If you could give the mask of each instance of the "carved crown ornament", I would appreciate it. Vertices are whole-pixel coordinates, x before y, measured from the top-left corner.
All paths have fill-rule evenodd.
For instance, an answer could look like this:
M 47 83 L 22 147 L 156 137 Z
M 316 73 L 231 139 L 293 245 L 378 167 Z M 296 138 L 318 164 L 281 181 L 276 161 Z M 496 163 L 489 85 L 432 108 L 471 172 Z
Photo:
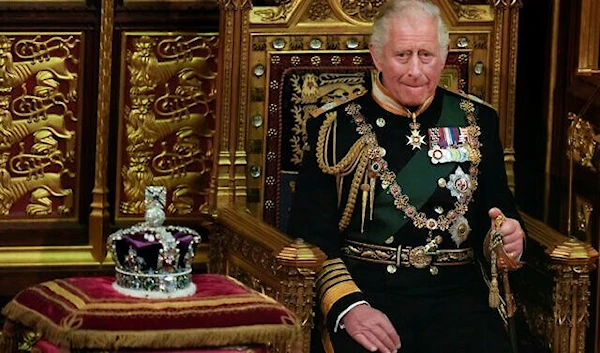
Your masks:
M 253 24 L 289 23 L 295 18 L 300 18 L 302 22 L 344 22 L 352 24 L 369 26 L 379 14 L 381 8 L 388 0 L 314 0 L 310 1 L 300 0 L 275 0 L 273 1 L 266 1 L 264 6 L 256 6 L 251 10 L 250 19 Z M 463 22 L 490 22 L 494 20 L 493 8 L 487 0 L 456 0 L 452 2 L 449 10 L 455 12 L 452 16 Z M 494 7 L 510 7 L 519 6 L 520 0 L 494 0 Z

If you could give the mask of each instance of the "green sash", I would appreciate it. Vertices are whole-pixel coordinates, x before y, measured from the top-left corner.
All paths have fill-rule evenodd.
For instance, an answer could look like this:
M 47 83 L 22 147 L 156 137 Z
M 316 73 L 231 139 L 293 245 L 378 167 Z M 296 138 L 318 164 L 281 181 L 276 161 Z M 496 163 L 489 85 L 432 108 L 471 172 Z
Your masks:
M 402 189 L 403 193 L 409 196 L 410 202 L 418 211 L 432 195 L 438 186 L 437 182 L 439 178 L 445 177 L 456 168 L 457 163 L 442 163 L 435 165 L 431 163 L 427 148 L 421 148 L 397 174 L 396 180 Z M 369 222 L 369 238 L 376 243 L 381 242 L 393 235 L 410 220 L 403 212 L 395 207 L 393 196 L 385 190 L 381 189 L 375 200 L 373 214 L 373 221 Z M 446 94 L 443 99 L 441 116 L 437 124 L 438 127 L 453 126 L 466 126 L 465 112 L 459 108 L 460 99 L 451 94 Z M 353 236 L 354 231 L 350 230 L 347 235 Z M 361 233 L 357 232 L 356 237 L 360 237 Z

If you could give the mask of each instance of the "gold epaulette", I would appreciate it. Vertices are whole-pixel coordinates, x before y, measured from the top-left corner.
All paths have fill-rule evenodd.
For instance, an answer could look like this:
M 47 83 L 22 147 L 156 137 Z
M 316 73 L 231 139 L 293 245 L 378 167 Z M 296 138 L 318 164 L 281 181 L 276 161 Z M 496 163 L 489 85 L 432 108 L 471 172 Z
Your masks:
M 469 94 L 461 90 L 456 91 L 452 90 L 451 92 L 452 92 L 462 97 L 491 108 L 497 111 L 497 107 L 496 109 L 492 104 L 485 101 L 479 97 L 475 95 L 471 94 Z
M 351 93 L 349 96 L 331 101 L 312 111 L 311 114 L 313 117 L 317 117 L 325 112 L 329 111 L 341 105 L 351 101 L 366 94 L 368 90 L 362 90 L 362 91 Z

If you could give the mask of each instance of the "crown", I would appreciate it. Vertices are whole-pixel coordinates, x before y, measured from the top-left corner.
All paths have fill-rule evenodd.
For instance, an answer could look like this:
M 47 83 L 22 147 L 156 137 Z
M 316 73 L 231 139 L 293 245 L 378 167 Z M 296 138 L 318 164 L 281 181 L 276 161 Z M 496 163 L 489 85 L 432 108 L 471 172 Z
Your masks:
M 119 292 L 130 296 L 148 298 L 168 298 L 188 296 L 195 293 L 196 287 L 191 281 L 192 263 L 196 248 L 200 241 L 200 235 L 190 228 L 174 226 L 163 226 L 165 215 L 163 210 L 166 200 L 166 187 L 150 186 L 145 189 L 145 221 L 129 228 L 120 230 L 110 235 L 107 242 L 108 250 L 116 264 L 116 279 L 112 286 Z

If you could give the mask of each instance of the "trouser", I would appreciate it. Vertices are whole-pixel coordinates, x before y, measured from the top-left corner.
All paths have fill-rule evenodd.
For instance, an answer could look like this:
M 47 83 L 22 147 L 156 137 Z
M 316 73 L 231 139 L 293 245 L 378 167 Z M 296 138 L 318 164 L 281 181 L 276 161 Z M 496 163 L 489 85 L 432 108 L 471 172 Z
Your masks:
M 375 282 L 370 280 L 363 284 L 363 292 L 367 295 L 370 305 L 378 309 L 387 315 L 399 334 L 402 346 L 399 352 L 404 353 L 510 353 L 510 342 L 507 332 L 499 315 L 495 309 L 490 309 L 488 305 L 488 292 L 484 282 L 479 278 L 473 277 L 473 281 L 464 281 L 462 286 L 441 290 L 422 291 L 398 290 L 385 281 L 369 286 Z M 329 334 L 336 353 L 369 352 L 352 339 L 344 329 Z

